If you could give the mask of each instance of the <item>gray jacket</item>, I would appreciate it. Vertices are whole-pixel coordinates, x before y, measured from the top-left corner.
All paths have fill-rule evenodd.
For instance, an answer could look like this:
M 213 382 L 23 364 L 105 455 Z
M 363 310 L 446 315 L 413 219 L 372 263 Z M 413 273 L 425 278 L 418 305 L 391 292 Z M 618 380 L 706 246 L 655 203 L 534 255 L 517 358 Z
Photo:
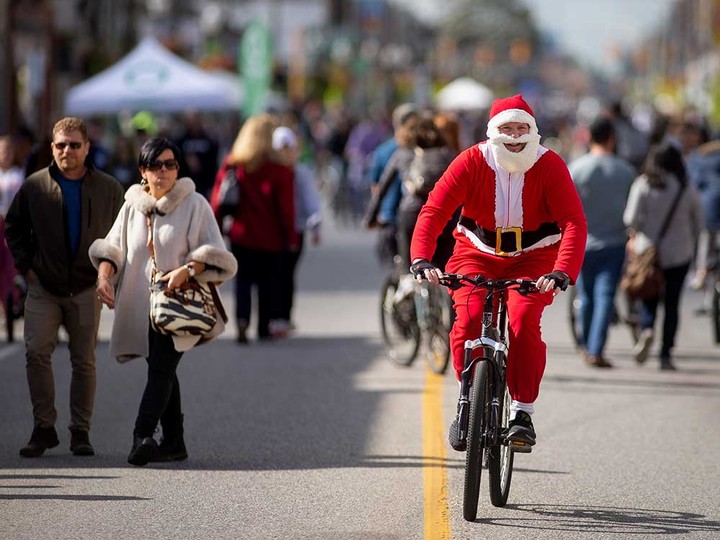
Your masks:
M 696 242 L 703 223 L 703 217 L 697 190 L 691 184 L 685 187 L 665 234 L 658 245 L 658 237 L 664 221 L 681 186 L 680 182 L 672 175 L 667 176 L 665 189 L 650 186 L 646 177 L 642 175 L 635 179 L 631 187 L 624 215 L 624 223 L 635 232 L 634 251 L 639 254 L 652 245 L 657 246 L 661 265 L 664 269 L 680 266 L 690 262 L 693 256 Z

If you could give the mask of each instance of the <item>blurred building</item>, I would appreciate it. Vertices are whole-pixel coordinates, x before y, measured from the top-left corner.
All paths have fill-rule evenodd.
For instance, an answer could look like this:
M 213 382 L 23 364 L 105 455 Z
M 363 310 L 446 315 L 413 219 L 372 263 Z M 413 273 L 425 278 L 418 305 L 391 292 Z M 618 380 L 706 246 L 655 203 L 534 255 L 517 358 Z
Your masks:
M 273 71 L 277 88 L 299 101 L 311 97 L 331 100 L 336 96 L 359 110 L 366 110 L 372 102 L 385 106 L 401 98 L 413 97 L 416 72 L 423 64 L 434 43 L 433 31 L 387 0 L 127 0 L 0 0 L 0 79 L 0 131 L 7 131 L 26 123 L 37 133 L 46 133 L 51 122 L 60 115 L 64 93 L 73 85 L 111 65 L 131 49 L 144 35 L 154 35 L 173 51 L 202 66 L 236 70 L 238 44 L 247 25 L 254 19 L 264 20 L 272 33 L 275 53 Z

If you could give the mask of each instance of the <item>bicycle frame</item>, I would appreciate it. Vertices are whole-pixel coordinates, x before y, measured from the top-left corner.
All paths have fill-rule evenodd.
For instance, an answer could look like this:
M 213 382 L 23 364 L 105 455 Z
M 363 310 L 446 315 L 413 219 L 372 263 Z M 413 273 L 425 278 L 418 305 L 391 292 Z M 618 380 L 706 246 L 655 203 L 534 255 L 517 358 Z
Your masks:
M 467 436 L 467 417 L 469 413 L 469 397 L 472 380 L 473 369 L 478 362 L 484 361 L 488 362 L 493 376 L 491 410 L 491 419 L 486 431 L 483 436 L 487 438 L 488 444 L 496 444 L 499 436 L 497 428 L 500 424 L 500 418 L 502 411 L 501 397 L 497 389 L 504 389 L 505 383 L 505 363 L 507 356 L 508 348 L 505 342 L 506 320 L 506 290 L 494 291 L 488 288 L 484 303 L 481 337 L 474 340 L 466 340 L 464 346 L 464 368 L 461 374 L 461 394 L 459 402 L 460 406 L 460 418 L 459 427 L 463 438 Z M 474 354 L 479 348 L 484 353 L 480 355 Z

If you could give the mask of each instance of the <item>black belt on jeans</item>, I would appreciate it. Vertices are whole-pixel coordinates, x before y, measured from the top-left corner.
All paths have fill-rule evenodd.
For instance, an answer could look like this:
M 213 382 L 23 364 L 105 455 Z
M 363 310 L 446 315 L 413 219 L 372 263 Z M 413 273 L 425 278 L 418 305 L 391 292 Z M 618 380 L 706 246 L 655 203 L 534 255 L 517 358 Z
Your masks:
M 520 227 L 498 228 L 495 230 L 490 230 L 479 227 L 474 220 L 466 216 L 461 216 L 458 223 L 463 226 L 475 234 L 483 244 L 494 249 L 496 254 L 503 256 L 516 252 L 521 251 L 526 247 L 532 246 L 546 237 L 556 235 L 561 233 L 559 226 L 555 223 L 543 223 L 536 230 L 530 231 L 523 231 Z

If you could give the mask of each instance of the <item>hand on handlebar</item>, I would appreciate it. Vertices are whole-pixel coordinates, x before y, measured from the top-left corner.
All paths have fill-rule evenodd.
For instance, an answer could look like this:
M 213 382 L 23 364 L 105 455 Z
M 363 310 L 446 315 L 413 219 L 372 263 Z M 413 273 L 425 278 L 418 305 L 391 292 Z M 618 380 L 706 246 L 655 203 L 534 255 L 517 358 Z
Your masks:
M 416 280 L 419 282 L 425 279 L 436 285 L 440 283 L 440 279 L 443 275 L 443 272 L 438 268 L 434 266 L 428 261 L 425 259 L 416 259 L 410 268 L 410 272 L 414 275 Z
M 563 272 L 556 270 L 538 278 L 537 285 L 539 292 L 544 293 L 554 291 L 556 288 L 562 291 L 566 290 L 570 282 L 569 276 Z

